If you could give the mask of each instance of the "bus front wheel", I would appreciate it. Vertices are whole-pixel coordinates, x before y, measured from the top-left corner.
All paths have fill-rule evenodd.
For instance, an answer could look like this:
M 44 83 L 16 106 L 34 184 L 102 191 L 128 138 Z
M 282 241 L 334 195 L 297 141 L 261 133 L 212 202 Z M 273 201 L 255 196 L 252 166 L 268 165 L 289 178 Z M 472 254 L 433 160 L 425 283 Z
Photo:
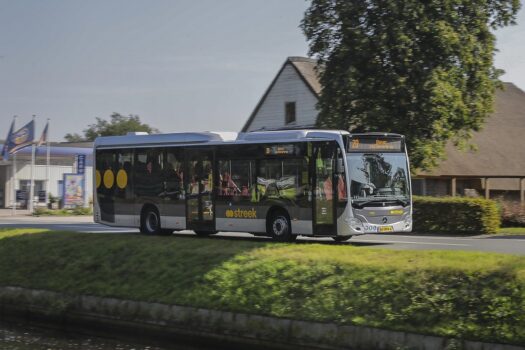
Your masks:
M 268 226 L 268 233 L 274 240 L 282 242 L 291 242 L 295 240 L 297 236 L 292 234 L 290 220 L 287 214 L 282 211 L 277 211 L 271 215 Z
M 153 235 L 159 234 L 162 232 L 159 213 L 157 209 L 153 207 L 147 207 L 144 211 L 142 215 L 141 220 L 140 232 L 144 234 Z

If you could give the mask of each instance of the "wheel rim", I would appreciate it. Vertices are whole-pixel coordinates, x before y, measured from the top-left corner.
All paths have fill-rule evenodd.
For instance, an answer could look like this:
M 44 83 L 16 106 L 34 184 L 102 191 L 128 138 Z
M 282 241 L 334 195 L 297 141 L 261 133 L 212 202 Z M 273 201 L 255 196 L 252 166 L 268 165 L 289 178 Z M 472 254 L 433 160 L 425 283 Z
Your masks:
M 280 216 L 275 219 L 273 223 L 272 228 L 274 235 L 278 236 L 282 236 L 288 232 L 288 222 L 286 218 L 282 216 Z
M 159 223 L 157 214 L 154 212 L 149 212 L 146 218 L 146 227 L 149 232 L 153 232 L 157 231 Z

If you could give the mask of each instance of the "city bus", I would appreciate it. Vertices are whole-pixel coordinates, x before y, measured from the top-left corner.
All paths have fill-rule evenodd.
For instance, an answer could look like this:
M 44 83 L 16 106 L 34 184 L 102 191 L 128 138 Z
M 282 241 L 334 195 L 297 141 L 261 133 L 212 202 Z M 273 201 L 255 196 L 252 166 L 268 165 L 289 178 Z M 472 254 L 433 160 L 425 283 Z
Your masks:
M 256 235 L 269 236 L 278 241 L 293 241 L 298 235 L 316 237 L 331 237 L 337 241 L 345 241 L 355 235 L 400 232 L 410 232 L 412 228 L 412 207 L 409 163 L 403 135 L 388 133 L 372 133 L 354 134 L 344 131 L 316 130 L 285 130 L 241 133 L 213 132 L 154 134 L 131 133 L 124 136 L 98 137 L 94 144 L 94 221 L 106 225 L 139 228 L 142 234 L 171 234 L 175 231 L 190 230 L 201 236 L 222 232 L 246 232 Z

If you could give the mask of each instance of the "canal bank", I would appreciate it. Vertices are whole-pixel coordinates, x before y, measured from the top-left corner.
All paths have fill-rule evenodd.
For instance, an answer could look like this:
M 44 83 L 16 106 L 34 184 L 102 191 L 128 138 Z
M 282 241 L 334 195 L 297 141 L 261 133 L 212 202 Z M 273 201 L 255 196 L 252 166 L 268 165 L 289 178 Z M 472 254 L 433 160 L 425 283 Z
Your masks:
M 91 296 L 77 296 L 54 292 L 16 287 L 0 287 L 0 319 L 4 320 L 23 317 L 28 322 L 51 322 L 55 327 L 88 330 L 97 334 L 107 336 L 117 334 L 139 335 L 143 339 L 155 339 L 167 344 L 171 342 L 198 342 L 201 346 L 214 344 L 219 348 L 241 348 L 304 349 L 393 349 L 400 348 L 429 350 L 451 348 L 470 350 L 516 350 L 525 348 L 520 346 L 486 343 L 373 328 L 296 320 L 182 306 L 124 300 Z

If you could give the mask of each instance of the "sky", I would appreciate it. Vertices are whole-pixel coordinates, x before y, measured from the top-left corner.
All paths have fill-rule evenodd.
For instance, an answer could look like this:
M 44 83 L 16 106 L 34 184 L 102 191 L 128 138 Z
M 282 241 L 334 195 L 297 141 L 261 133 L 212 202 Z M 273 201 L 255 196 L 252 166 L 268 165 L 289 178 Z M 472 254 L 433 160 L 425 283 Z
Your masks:
M 36 114 L 38 135 L 49 117 L 51 140 L 60 141 L 66 133 L 79 133 L 98 118 L 107 118 L 114 112 L 139 115 L 142 121 L 165 132 L 200 131 L 239 131 L 287 57 L 307 55 L 308 45 L 299 25 L 309 2 L 304 0 L 94 0 L 89 1 L 67 0 L 0 0 L 0 121 L 0 139 L 4 138 L 13 116 L 18 115 L 17 124 L 19 128 Z M 495 59 L 496 66 L 507 71 L 501 80 L 513 82 L 525 90 L 525 10 L 521 10 L 517 25 L 496 31 L 498 52 Z

